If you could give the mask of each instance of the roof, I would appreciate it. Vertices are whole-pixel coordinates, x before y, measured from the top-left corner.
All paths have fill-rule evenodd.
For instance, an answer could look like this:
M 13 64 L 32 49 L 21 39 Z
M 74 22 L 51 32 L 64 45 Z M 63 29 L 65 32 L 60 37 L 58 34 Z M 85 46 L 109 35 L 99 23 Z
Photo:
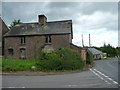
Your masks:
M 71 32 L 73 31 L 68 29 L 70 27 L 68 25 L 70 24 L 71 29 L 72 29 L 72 20 L 66 20 L 64 21 L 60 21 L 48 22 L 47 21 L 45 25 L 42 25 L 37 22 L 35 23 L 25 23 L 19 24 L 14 27 L 10 30 L 8 30 L 10 31 L 3 36 L 13 36 L 28 35 L 38 35 L 53 34 L 68 34 L 73 33 Z
M 96 54 L 102 54 L 104 53 L 94 48 L 88 48 L 88 49 L 93 55 Z
M 72 45 L 76 47 L 81 49 L 86 50 L 85 48 L 78 46 L 72 43 L 69 44 Z
M 9 29 L 1 17 L 0 18 L 0 29 L 3 29 L 1 30 L 0 31 L 0 36 L 2 34 L 3 35 L 9 31 Z

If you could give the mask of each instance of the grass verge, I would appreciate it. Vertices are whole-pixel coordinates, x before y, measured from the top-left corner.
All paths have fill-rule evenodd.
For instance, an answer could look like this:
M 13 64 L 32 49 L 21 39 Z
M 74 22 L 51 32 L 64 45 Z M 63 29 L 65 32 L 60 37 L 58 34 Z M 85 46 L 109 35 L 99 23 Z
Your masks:
M 7 59 L 2 59 L 2 69 L 3 73 L 5 71 L 14 71 L 12 72 L 19 71 L 24 71 L 29 70 L 27 71 L 32 71 L 31 67 L 34 66 L 36 66 L 37 61 L 35 60 L 25 60 L 15 59 L 5 58 Z

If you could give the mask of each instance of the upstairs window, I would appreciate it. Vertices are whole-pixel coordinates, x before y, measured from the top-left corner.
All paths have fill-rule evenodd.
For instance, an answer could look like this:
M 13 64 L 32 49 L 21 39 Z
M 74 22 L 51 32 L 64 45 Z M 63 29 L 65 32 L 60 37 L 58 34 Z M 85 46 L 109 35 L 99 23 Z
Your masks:
M 49 35 L 45 37 L 45 43 L 51 43 L 51 35 Z
M 9 56 L 13 56 L 13 49 L 8 49 L 8 52 Z
M 25 37 L 21 37 L 21 44 L 25 44 L 26 42 Z

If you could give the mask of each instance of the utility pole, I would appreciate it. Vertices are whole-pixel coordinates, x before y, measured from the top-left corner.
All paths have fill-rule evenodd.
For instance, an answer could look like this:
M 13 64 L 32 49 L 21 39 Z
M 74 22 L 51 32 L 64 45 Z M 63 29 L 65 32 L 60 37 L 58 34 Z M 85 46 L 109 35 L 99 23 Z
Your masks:
M 89 47 L 91 47 L 90 35 L 89 33 Z
M 84 45 L 83 34 L 82 35 L 82 45 L 84 48 Z

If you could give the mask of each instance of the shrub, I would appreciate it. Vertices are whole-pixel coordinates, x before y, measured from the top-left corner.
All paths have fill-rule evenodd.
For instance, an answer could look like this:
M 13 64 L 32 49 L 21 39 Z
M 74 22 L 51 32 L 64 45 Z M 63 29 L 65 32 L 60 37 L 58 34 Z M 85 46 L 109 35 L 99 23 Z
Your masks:
M 86 64 L 93 64 L 93 55 L 88 49 L 87 52 Z
M 63 48 L 61 49 L 56 51 L 52 51 L 49 53 L 48 53 L 43 50 L 40 52 L 40 58 L 38 66 L 40 66 L 41 70 L 46 71 L 57 71 L 68 70 L 72 70 L 83 69 L 84 66 L 83 61 L 79 53 L 73 50 L 67 48 Z

